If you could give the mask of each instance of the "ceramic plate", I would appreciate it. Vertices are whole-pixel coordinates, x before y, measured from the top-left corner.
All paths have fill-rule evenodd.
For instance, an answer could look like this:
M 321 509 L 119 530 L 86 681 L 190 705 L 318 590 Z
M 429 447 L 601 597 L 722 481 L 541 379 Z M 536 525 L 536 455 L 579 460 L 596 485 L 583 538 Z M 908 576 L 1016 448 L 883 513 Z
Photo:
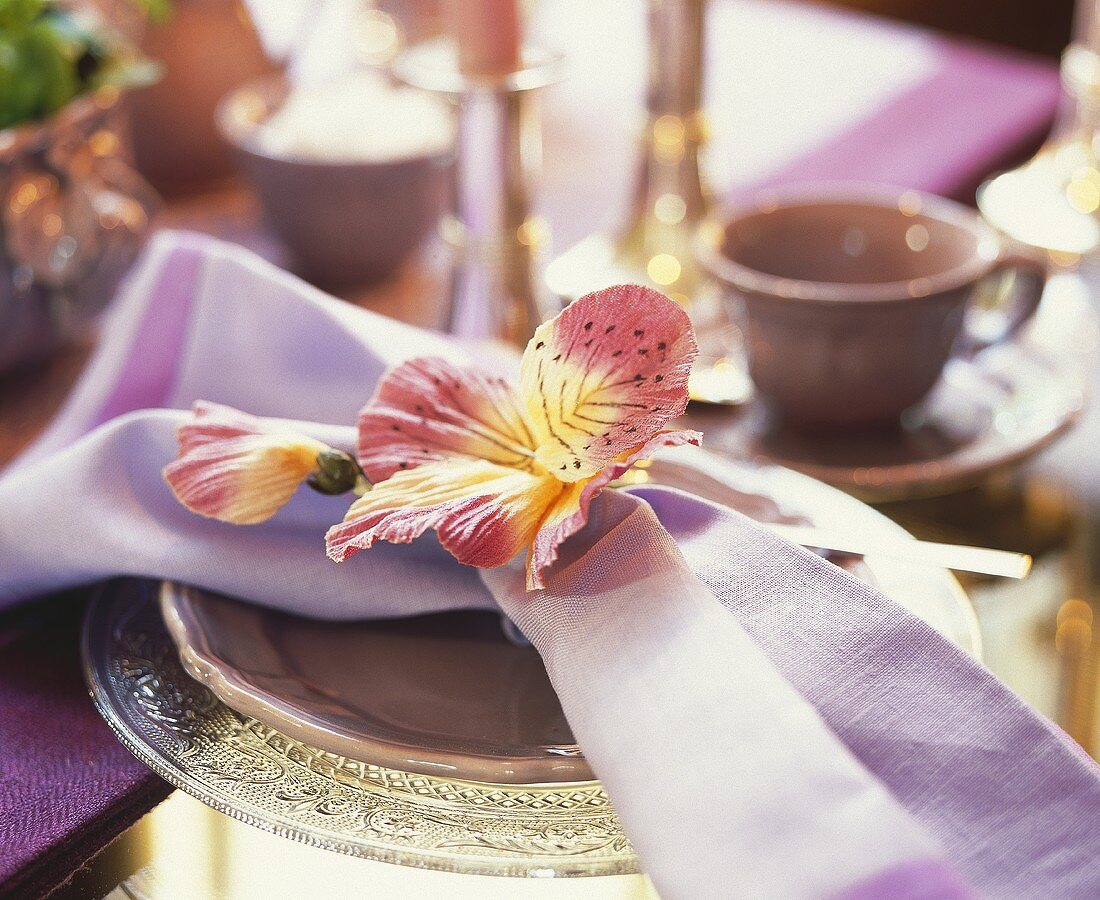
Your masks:
M 206 684 L 228 706 L 315 748 L 395 769 L 500 784 L 547 784 L 591 780 L 592 773 L 577 747 L 536 652 L 506 641 L 496 615 L 484 612 L 437 614 L 398 621 L 335 623 L 302 619 L 188 587 L 166 584 L 161 595 L 162 613 L 188 672 Z M 779 468 L 738 465 L 693 447 L 664 452 L 633 477 L 684 489 L 737 509 L 760 521 L 798 521 L 856 531 L 901 531 L 898 527 L 858 501 L 806 477 Z M 871 558 L 848 562 L 854 574 L 872 583 L 969 650 L 977 653 L 977 632 L 969 603 L 948 573 Z
M 90 603 L 85 622 L 83 648 L 86 678 L 96 706 L 124 745 L 162 778 L 227 815 L 270 832 L 325 849 L 379 861 L 466 874 L 540 878 L 633 874 L 639 864 L 599 783 L 591 781 L 545 785 L 494 785 L 396 770 L 313 747 L 226 706 L 205 686 L 184 672 L 156 605 L 157 584 L 130 580 L 111 583 Z M 690 773 L 671 770 L 662 777 L 691 778 Z
M 758 401 L 750 401 L 736 414 L 697 411 L 692 422 L 706 434 L 709 446 L 742 458 L 781 464 L 874 502 L 937 495 L 973 486 L 992 473 L 1011 467 L 1041 450 L 1071 427 L 1084 409 L 1087 354 L 1097 342 L 1097 321 L 1082 283 L 1076 276 L 1062 275 L 1050 280 L 1038 315 L 1018 339 L 985 350 L 972 359 L 951 360 L 940 383 L 924 403 L 907 411 L 897 429 L 872 431 L 848 430 L 802 432 L 777 424 Z

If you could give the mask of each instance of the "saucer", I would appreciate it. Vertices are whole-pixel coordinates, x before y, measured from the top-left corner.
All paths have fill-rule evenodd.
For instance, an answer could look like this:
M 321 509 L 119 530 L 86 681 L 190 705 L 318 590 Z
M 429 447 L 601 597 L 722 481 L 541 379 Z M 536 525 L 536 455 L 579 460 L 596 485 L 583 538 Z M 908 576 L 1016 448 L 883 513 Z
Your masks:
M 284 614 L 194 588 L 164 584 L 160 609 L 186 669 L 231 708 L 320 750 L 402 771 L 497 784 L 549 784 L 592 780 L 593 775 L 574 740 L 536 651 L 507 642 L 496 614 L 472 611 L 416 617 L 398 621 L 320 622 Z M 633 471 L 631 480 L 677 487 L 731 507 L 759 521 L 795 523 L 860 531 L 905 532 L 859 501 L 792 471 L 727 461 L 698 448 L 686 447 L 663 452 L 646 467 Z M 873 584 L 970 651 L 978 652 L 977 630 L 968 600 L 947 572 L 868 557 L 844 561 L 853 574 Z
M 693 411 L 690 424 L 705 432 L 708 446 L 739 458 L 784 465 L 872 502 L 933 496 L 972 487 L 994 473 L 1011 468 L 1044 449 L 1076 423 L 1084 408 L 1088 377 L 1087 358 L 1097 342 L 1097 320 L 1083 283 L 1076 275 L 1064 274 L 1051 278 L 1035 318 L 1017 338 L 988 348 L 973 357 L 950 360 L 940 381 L 926 400 L 904 413 L 896 428 L 861 430 L 853 428 L 803 431 L 775 421 L 760 400 L 752 399 L 731 416 L 710 410 Z

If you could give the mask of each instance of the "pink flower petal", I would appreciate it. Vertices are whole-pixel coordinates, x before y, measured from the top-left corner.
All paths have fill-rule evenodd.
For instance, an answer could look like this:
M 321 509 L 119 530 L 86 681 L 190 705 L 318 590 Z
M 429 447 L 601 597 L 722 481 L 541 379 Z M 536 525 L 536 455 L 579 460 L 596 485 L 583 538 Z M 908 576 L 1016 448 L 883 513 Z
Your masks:
M 649 457 L 662 448 L 690 444 L 699 445 L 701 434 L 694 431 L 661 432 L 642 444 L 626 452 L 590 480 L 570 483 L 549 509 L 532 543 L 527 565 L 527 590 L 545 588 L 543 572 L 556 561 L 560 544 L 581 529 L 587 521 L 590 504 L 609 482 L 620 476 L 636 463 Z
M 326 536 L 328 554 L 336 563 L 380 540 L 395 543 L 409 543 L 429 529 L 435 529 L 443 546 L 464 564 L 482 567 L 502 566 L 529 545 L 545 513 L 563 487 L 559 481 L 545 474 L 541 476 L 482 460 L 453 458 L 430 462 L 398 473 L 378 484 L 350 507 L 343 523 L 332 527 Z
M 202 400 L 193 403 L 191 420 L 178 428 L 177 435 L 181 453 L 185 453 L 203 444 L 224 440 L 230 438 L 271 432 L 271 427 L 260 418 L 227 406 Z
M 525 350 L 521 368 L 521 392 L 536 444 L 538 461 L 559 479 L 570 482 L 587 479 L 631 448 L 648 440 L 685 409 L 688 401 L 687 381 L 697 348 L 690 320 L 678 304 L 656 291 L 638 285 L 623 285 L 590 294 L 575 301 L 553 320 L 540 326 Z
M 358 457 L 375 489 L 352 505 L 343 523 L 330 529 L 326 539 L 330 556 L 338 562 L 380 540 L 409 543 L 428 529 L 437 529 L 442 544 L 463 563 L 485 567 L 500 566 L 525 547 L 530 547 L 528 579 L 531 588 L 542 585 L 542 571 L 556 559 L 558 545 L 584 525 L 591 500 L 612 479 L 661 446 L 699 441 L 695 432 L 660 433 L 669 420 L 682 413 L 687 403 L 687 380 L 697 349 L 688 316 L 677 304 L 657 292 L 640 286 L 620 286 L 583 297 L 537 330 L 523 357 L 520 398 L 504 380 L 436 358 L 411 360 L 390 371 L 360 416 Z
M 384 377 L 374 397 L 360 414 L 358 453 L 360 463 L 369 479 L 378 484 L 395 473 L 427 463 L 454 458 L 486 460 L 504 466 L 530 470 L 535 448 L 517 396 L 505 380 L 471 368 L 461 368 L 439 358 L 419 358 L 399 365 Z
M 200 401 L 193 409 L 194 418 L 177 431 L 181 455 L 163 470 L 163 476 L 181 504 L 197 514 L 235 524 L 255 524 L 271 518 L 290 498 L 304 480 L 316 467 L 316 457 L 327 445 L 295 432 L 270 426 L 262 420 L 230 408 Z

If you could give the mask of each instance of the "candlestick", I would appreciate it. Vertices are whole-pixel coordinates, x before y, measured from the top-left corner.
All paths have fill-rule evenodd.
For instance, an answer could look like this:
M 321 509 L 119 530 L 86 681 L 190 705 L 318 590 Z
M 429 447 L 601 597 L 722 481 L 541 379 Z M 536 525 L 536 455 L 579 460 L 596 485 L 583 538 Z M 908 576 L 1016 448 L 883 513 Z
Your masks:
M 538 49 L 526 49 L 521 67 L 502 74 L 488 72 L 472 73 L 460 69 L 453 45 L 433 41 L 408 51 L 395 65 L 395 73 L 407 83 L 443 95 L 452 103 L 456 118 L 456 156 L 451 209 L 441 221 L 441 233 L 451 252 L 451 270 L 443 325 L 449 332 L 466 337 L 491 337 L 522 347 L 549 311 L 535 270 L 548 233 L 544 222 L 531 211 L 532 186 L 540 163 L 541 145 L 540 123 L 534 93 L 560 77 L 561 57 Z
M 696 227 L 708 216 L 712 206 L 700 170 L 700 158 L 708 130 L 702 106 L 705 0 L 651 0 L 649 7 L 649 67 L 647 91 L 647 122 L 638 166 L 633 207 L 629 224 L 620 241 L 619 256 L 643 268 L 649 279 L 680 302 L 690 306 L 703 278 L 695 263 L 691 244 Z
M 713 204 L 699 166 L 709 132 L 702 106 L 706 0 L 650 0 L 648 8 L 649 66 L 646 99 L 646 126 L 642 134 L 631 214 L 621 233 L 590 235 L 547 266 L 546 279 L 551 292 L 567 301 L 590 291 L 619 282 L 648 283 L 681 303 L 689 311 L 700 342 L 701 354 L 691 377 L 692 399 L 717 403 L 743 403 L 750 389 L 738 345 L 739 332 L 728 319 L 719 291 L 696 260 L 694 246 L 697 230 L 712 218 Z

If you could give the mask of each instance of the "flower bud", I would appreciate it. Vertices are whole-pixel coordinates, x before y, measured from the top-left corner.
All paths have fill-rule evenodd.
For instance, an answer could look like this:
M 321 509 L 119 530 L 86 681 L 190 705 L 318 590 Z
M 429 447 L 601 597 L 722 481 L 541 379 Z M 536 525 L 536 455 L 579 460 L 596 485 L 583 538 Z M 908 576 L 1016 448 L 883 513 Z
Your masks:
M 307 482 L 310 487 L 322 494 L 335 495 L 358 489 L 361 493 L 368 485 L 360 467 L 353 457 L 342 451 L 330 447 L 318 453 L 316 459 L 317 469 L 308 476 Z

